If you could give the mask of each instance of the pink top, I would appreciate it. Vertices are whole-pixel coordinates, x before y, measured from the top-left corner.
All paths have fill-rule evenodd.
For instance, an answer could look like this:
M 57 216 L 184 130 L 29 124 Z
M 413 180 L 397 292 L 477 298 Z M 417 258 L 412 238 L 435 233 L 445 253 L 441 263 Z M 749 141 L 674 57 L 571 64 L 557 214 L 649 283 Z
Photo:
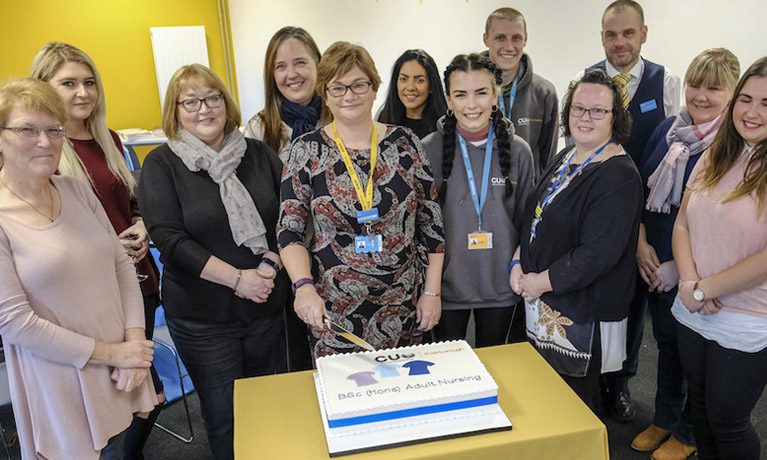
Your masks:
M 157 402 L 150 377 L 132 393 L 119 392 L 110 378 L 111 368 L 105 365 L 88 364 L 96 339 L 108 343 L 123 342 L 125 328 L 144 327 L 143 304 L 133 264 L 118 240 L 102 206 L 89 187 L 70 177 L 54 176 L 52 180 L 61 197 L 61 214 L 53 223 L 40 227 L 31 227 L 0 212 L 0 332 L 4 342 L 13 404 L 23 459 L 45 458 L 98 459 L 100 451 L 111 437 L 128 428 L 134 411 L 150 411 Z
M 709 277 L 730 267 L 749 256 L 767 248 L 767 215 L 759 216 L 755 195 L 747 196 L 722 204 L 722 196 L 735 189 L 744 177 L 749 155 L 744 153 L 713 189 L 709 188 L 691 194 L 687 209 L 687 218 L 693 256 L 700 278 Z M 719 297 L 725 310 L 752 316 L 767 318 L 767 281 L 752 288 Z M 692 188 L 708 159 L 709 152 L 705 151 L 691 173 L 687 186 Z

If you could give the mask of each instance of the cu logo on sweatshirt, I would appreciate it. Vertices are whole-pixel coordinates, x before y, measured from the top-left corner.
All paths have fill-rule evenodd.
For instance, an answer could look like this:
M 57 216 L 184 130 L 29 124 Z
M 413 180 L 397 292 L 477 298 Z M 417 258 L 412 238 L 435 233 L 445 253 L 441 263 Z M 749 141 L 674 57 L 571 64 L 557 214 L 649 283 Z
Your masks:
M 492 177 L 491 180 L 491 184 L 494 186 L 505 186 L 506 182 L 506 178 L 504 177 Z

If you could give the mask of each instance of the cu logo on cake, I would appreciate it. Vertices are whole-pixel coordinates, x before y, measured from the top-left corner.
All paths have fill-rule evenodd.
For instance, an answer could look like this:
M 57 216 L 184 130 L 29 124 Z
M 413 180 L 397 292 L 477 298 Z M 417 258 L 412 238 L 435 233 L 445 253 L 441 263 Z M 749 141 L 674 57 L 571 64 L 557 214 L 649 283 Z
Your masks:
M 401 356 L 398 352 L 397 354 L 381 355 L 377 356 L 374 358 L 376 362 L 383 363 L 389 361 L 394 361 L 410 359 L 416 356 L 414 353 L 403 353 Z
M 398 364 L 387 363 L 385 359 L 382 364 L 377 365 L 368 371 L 361 371 L 348 375 L 346 379 L 354 381 L 358 387 L 362 387 L 379 383 L 381 379 L 388 379 L 406 376 L 430 375 L 429 367 L 436 364 L 432 362 L 423 360 L 414 360 L 406 362 L 400 365 Z M 376 361 L 379 361 L 377 356 Z M 403 371 L 407 372 L 405 375 Z

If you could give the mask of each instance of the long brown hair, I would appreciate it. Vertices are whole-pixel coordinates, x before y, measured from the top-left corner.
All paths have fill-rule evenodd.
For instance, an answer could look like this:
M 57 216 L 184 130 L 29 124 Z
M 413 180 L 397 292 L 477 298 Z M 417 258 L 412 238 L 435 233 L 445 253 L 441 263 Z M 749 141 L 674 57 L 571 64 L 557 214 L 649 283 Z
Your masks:
M 290 140 L 283 131 L 280 110 L 282 101 L 281 94 L 276 84 L 274 76 L 274 68 L 277 52 L 281 44 L 290 37 L 304 44 L 311 57 L 315 58 L 315 63 L 319 63 L 321 54 L 317 45 L 309 33 L 304 28 L 288 26 L 280 29 L 273 35 L 267 47 L 264 66 L 265 108 L 257 114 L 263 126 L 263 141 L 272 148 L 275 152 L 279 152 L 284 145 Z
M 735 128 L 733 117 L 733 110 L 745 84 L 751 77 L 767 77 L 767 57 L 763 57 L 754 62 L 743 75 L 735 88 L 733 100 L 728 109 L 726 117 L 713 142 L 709 149 L 708 157 L 694 190 L 701 190 L 715 187 L 726 173 L 730 170 L 740 157 L 744 147 L 744 140 Z M 737 187 L 723 196 L 723 204 L 748 195 L 755 194 L 759 213 L 763 214 L 767 209 L 767 139 L 764 139 L 756 145 L 747 165 L 744 177 Z

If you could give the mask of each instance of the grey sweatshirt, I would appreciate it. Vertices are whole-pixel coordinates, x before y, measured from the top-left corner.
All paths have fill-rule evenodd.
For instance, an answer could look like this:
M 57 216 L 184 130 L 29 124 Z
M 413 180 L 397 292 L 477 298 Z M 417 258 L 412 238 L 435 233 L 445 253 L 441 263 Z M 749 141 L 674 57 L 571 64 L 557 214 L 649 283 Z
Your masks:
M 493 249 L 468 250 L 468 234 L 476 232 L 478 225 L 477 214 L 469 191 L 469 187 L 460 147 L 457 141 L 453 166 L 448 182 L 446 201 L 443 208 L 446 248 L 442 288 L 442 305 L 445 310 L 512 306 L 519 300 L 510 288 L 507 268 L 519 241 L 524 203 L 533 186 L 535 171 L 530 147 L 522 138 L 514 134 L 514 126 L 508 123 L 508 130 L 511 142 L 511 166 L 509 177 L 513 185 L 513 194 L 508 198 L 504 198 L 505 184 L 499 161 L 496 136 L 494 143 L 488 193 L 482 213 L 482 232 L 492 232 Z M 444 117 L 437 122 L 437 131 L 426 137 L 422 142 L 431 165 L 436 187 L 440 187 L 443 180 L 442 169 Z M 478 195 L 481 193 L 485 150 L 485 145 L 475 146 L 467 141 L 467 148 L 476 182 Z
M 516 96 L 511 116 L 517 134 L 527 141 L 532 151 L 537 173 L 540 174 L 545 168 L 549 159 L 555 155 L 557 150 L 558 130 L 558 100 L 555 87 L 547 80 L 534 73 L 532 62 L 528 54 L 524 54 L 520 62 L 519 77 Z M 505 103 L 508 107 L 508 98 L 513 82 L 502 89 Z

